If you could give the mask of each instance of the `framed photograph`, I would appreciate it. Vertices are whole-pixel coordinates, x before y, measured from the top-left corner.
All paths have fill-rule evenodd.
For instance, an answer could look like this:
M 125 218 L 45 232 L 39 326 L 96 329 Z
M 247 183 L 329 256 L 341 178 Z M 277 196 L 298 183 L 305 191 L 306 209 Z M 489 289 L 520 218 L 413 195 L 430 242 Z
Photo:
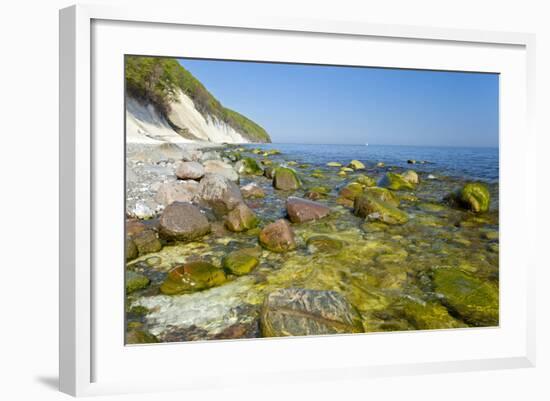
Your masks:
M 534 78 L 534 36 L 526 34 L 375 25 L 369 23 L 255 18 L 238 20 L 146 9 L 117 9 L 101 6 L 73 6 L 60 12 L 60 211 L 60 388 L 71 395 L 194 389 L 236 385 L 243 376 L 261 383 L 350 378 L 534 366 L 535 355 L 532 238 L 536 212 L 527 188 L 534 183 L 534 135 L 531 124 Z

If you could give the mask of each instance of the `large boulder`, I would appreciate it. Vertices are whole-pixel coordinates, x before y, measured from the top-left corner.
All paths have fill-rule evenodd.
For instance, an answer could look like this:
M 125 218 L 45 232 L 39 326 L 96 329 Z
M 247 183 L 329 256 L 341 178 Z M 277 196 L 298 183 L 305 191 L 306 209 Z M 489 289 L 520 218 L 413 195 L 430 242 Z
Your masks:
M 280 219 L 263 228 L 259 235 L 259 241 L 262 246 L 271 251 L 276 252 L 284 252 L 296 249 L 296 245 L 294 233 L 288 221 L 284 219 Z
M 222 267 L 228 272 L 239 276 L 244 275 L 249 273 L 257 267 L 259 263 L 257 256 L 258 251 L 254 248 L 245 248 L 230 253 L 222 259 Z
M 176 176 L 181 179 L 188 180 L 188 179 L 193 180 L 197 180 L 203 177 L 205 173 L 205 170 L 201 163 L 195 162 L 180 162 L 177 166 L 175 172 Z
M 412 190 L 416 187 L 412 183 L 404 179 L 401 175 L 396 173 L 388 172 L 379 180 L 378 185 L 380 187 L 387 188 L 393 190 Z
M 175 202 L 165 208 L 160 218 L 159 225 L 160 234 L 164 238 L 172 240 L 185 241 L 190 241 L 201 237 L 210 232 L 210 224 L 204 214 L 195 206 L 191 204 L 182 202 Z
M 472 325 L 479 326 L 497 326 L 499 323 L 499 296 L 498 287 L 492 283 L 484 281 L 456 268 L 441 268 L 433 271 L 433 281 L 434 291 L 441 296 L 441 300 L 444 305 L 457 314 L 466 322 Z
M 371 195 L 365 194 L 355 199 L 354 206 L 354 213 L 358 216 L 366 218 L 369 221 L 380 221 L 387 224 L 396 225 L 407 223 L 408 218 L 407 214 L 388 202 L 377 199 Z
M 239 182 L 239 175 L 231 165 L 220 160 L 208 160 L 203 163 L 205 172 L 207 174 L 215 174 L 223 176 L 230 180 L 234 182 Z
M 167 206 L 175 202 L 192 202 L 198 190 L 199 183 L 195 181 L 189 180 L 187 181 L 174 181 L 163 183 L 160 186 L 155 197 L 155 201 L 164 206 Z
M 354 333 L 360 333 L 364 331 L 359 313 L 340 293 L 333 291 L 322 291 L 297 288 L 279 289 L 267 295 L 262 307 L 261 316 L 261 331 L 263 337 L 297 336 Z
M 274 170 L 273 177 L 273 185 L 276 189 L 288 191 L 298 189 L 301 185 L 299 180 L 295 171 L 289 168 L 283 167 L 279 167 Z
M 168 273 L 167 277 L 160 287 L 160 291 L 164 294 L 169 295 L 173 295 L 198 291 L 221 285 L 226 281 L 226 276 L 223 270 L 207 262 L 199 261 L 194 261 L 174 268 Z
M 256 160 L 250 157 L 244 157 L 236 163 L 235 168 L 239 174 L 248 175 L 263 175 L 263 170 L 258 164 Z
M 489 210 L 490 202 L 490 195 L 489 190 L 486 184 L 477 182 L 466 183 L 462 188 L 447 196 L 447 200 L 451 201 L 451 203 L 476 213 L 485 212 Z
M 202 204 L 211 208 L 217 216 L 223 216 L 233 209 L 239 204 L 243 202 L 242 195 L 237 185 L 229 179 L 223 176 L 216 174 L 208 174 L 200 181 L 197 193 L 195 198 L 195 202 Z
M 259 220 L 253 211 L 244 203 L 241 203 L 228 213 L 225 221 L 225 225 L 228 230 L 235 232 L 240 232 L 249 230 L 256 227 L 259 222 Z
M 296 223 L 301 223 L 319 219 L 327 216 L 330 212 L 330 208 L 320 203 L 309 200 L 296 197 L 289 197 L 286 202 L 287 213 L 291 222 Z

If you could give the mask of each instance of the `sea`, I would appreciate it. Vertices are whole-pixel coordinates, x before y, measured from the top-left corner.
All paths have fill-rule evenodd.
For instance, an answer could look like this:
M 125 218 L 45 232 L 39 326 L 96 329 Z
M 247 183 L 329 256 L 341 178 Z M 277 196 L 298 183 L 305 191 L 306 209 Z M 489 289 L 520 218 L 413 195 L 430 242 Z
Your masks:
M 499 177 L 499 148 L 465 147 L 445 147 L 388 145 L 312 144 L 294 144 L 272 143 L 258 146 L 263 149 L 278 149 L 290 160 L 294 159 L 314 165 L 322 166 L 331 161 L 349 161 L 355 159 L 368 163 L 375 163 L 382 162 L 386 165 L 407 168 L 412 167 L 407 160 L 415 160 L 414 170 L 445 176 L 491 183 L 498 183 Z

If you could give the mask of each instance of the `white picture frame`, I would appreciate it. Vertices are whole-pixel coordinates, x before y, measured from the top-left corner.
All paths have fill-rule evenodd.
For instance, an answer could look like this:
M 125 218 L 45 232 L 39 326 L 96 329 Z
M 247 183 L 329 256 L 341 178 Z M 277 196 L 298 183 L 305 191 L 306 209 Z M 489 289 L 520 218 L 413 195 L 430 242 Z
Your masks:
M 530 34 L 368 24 L 364 22 L 300 20 L 289 18 L 260 18 L 251 16 L 236 20 L 214 15 L 186 15 L 183 11 L 154 8 L 116 8 L 105 6 L 79 5 L 60 10 L 60 390 L 74 396 L 174 389 L 205 389 L 215 379 L 218 386 L 234 385 L 226 362 L 241 360 L 242 368 L 259 382 L 351 378 L 359 380 L 371 376 L 528 367 L 535 364 L 534 311 L 534 259 L 529 257 L 533 240 L 536 212 L 523 191 L 512 192 L 505 182 L 512 181 L 528 185 L 535 180 L 528 172 L 535 170 L 535 138 L 531 115 L 534 108 L 534 36 Z M 105 232 L 105 222 L 122 209 L 105 210 L 100 197 L 119 184 L 124 165 L 123 132 L 113 146 L 106 145 L 98 131 L 119 127 L 123 124 L 122 91 L 115 97 L 105 95 L 107 89 L 117 92 L 123 79 L 122 69 L 115 62 L 112 75 L 102 69 L 106 61 L 125 53 L 173 56 L 185 56 L 169 43 L 155 49 L 145 40 L 135 44 L 144 29 L 148 38 L 160 38 L 191 28 L 199 38 L 204 34 L 204 50 L 196 49 L 193 57 L 203 51 L 218 58 L 239 58 L 233 49 L 221 49 L 207 39 L 229 34 L 237 41 L 259 35 L 274 46 L 255 49 L 256 59 L 293 61 L 277 50 L 276 42 L 292 38 L 294 43 L 317 41 L 307 61 L 323 61 L 312 52 L 323 40 L 329 47 L 331 40 L 338 39 L 343 44 L 339 60 L 349 60 L 349 64 L 365 65 L 359 55 L 355 57 L 345 45 L 349 40 L 371 46 L 375 66 L 496 72 L 502 74 L 501 103 L 501 259 L 505 273 L 501 281 L 501 326 L 497 328 L 345 336 L 200 343 L 124 347 L 117 314 L 122 314 L 123 304 L 113 307 L 112 315 L 105 313 L 106 304 L 122 300 L 121 274 L 115 273 L 109 283 L 96 270 L 98 261 L 107 260 L 119 263 L 124 248 L 111 240 L 111 250 L 105 250 L 105 242 L 118 236 L 122 245 L 122 231 Z M 185 380 L 176 380 L 162 372 L 144 379 L 132 374 L 131 365 L 142 358 L 152 365 L 173 352 L 182 352 L 197 365 L 185 370 Z M 385 357 L 372 351 L 370 360 L 351 355 L 347 359 L 339 355 L 342 350 L 380 348 L 389 344 L 396 351 L 403 349 L 399 357 Z M 206 374 L 208 368 L 198 363 L 198 349 L 201 354 L 219 358 L 219 370 Z M 420 349 L 428 344 L 434 347 L 434 356 L 421 360 L 409 348 Z M 310 362 L 296 361 L 287 369 L 283 358 L 276 355 L 308 355 Z M 261 365 L 261 358 L 270 358 L 270 369 L 258 365 L 252 370 L 244 365 L 255 358 Z M 453 341 L 454 353 L 436 355 L 437 347 Z M 110 179 L 104 181 L 106 170 L 97 163 L 98 154 L 111 170 Z M 386 55 L 384 48 L 400 45 L 405 51 Z M 104 102 L 122 113 L 104 114 Z M 328 350 L 322 359 L 315 357 L 320 349 Z M 516 265 L 516 270 L 506 270 L 507 263 Z M 440 60 L 434 61 L 434 48 L 438 50 Z M 456 54 L 464 54 L 462 62 L 456 62 Z M 106 239 L 97 239 L 98 232 L 105 233 Z M 512 214 L 512 202 L 520 212 Z M 96 294 L 99 287 L 102 293 L 100 300 Z M 473 344 L 466 350 L 462 344 Z M 106 338 L 116 338 L 112 344 Z

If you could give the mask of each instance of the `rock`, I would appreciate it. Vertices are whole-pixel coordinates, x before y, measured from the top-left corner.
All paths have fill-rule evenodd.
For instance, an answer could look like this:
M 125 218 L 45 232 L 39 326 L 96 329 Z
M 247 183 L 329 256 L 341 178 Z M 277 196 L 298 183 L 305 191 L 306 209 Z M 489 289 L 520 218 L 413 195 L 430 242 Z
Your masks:
M 133 240 L 132 239 L 127 237 L 126 240 L 126 251 L 125 253 L 126 257 L 126 261 L 128 261 L 137 258 L 139 254 L 136 246 Z
M 330 191 L 328 188 L 321 186 L 316 186 L 318 187 L 313 187 L 305 194 L 305 198 L 312 200 L 316 200 L 327 196 Z
M 246 157 L 238 161 L 235 167 L 239 174 L 254 175 L 263 175 L 263 170 L 258 164 L 256 160 L 250 157 Z
M 246 231 L 250 229 L 254 228 L 259 224 L 259 220 L 253 211 L 244 203 L 241 203 L 228 213 L 225 222 L 225 227 L 229 230 L 235 232 L 239 232 Z
M 175 202 L 192 202 L 198 190 L 198 182 L 190 180 L 188 181 L 174 181 L 161 184 L 155 197 L 155 201 L 164 206 L 167 206 Z
M 266 178 L 271 179 L 273 178 L 275 168 L 274 168 L 271 166 L 267 166 L 264 170 L 264 174 L 263 174 Z
M 177 165 L 175 173 L 178 178 L 186 180 L 188 179 L 193 180 L 197 180 L 203 177 L 205 173 L 205 169 L 200 163 L 191 161 L 192 162 L 181 162 Z
M 322 179 L 325 178 L 325 175 L 321 173 L 317 172 L 313 172 L 311 175 L 312 178 Z
M 361 195 L 362 193 L 363 195 L 363 187 L 360 183 L 353 182 L 341 189 L 339 193 L 340 197 L 354 201 L 356 197 Z
M 207 151 L 209 152 L 205 152 L 201 155 L 200 160 L 201 162 L 214 161 L 221 160 L 221 156 L 218 152 L 214 151 Z
M 432 174 L 430 174 L 426 177 L 431 180 L 437 179 L 437 177 Z
M 152 230 L 145 230 L 133 236 L 132 239 L 138 251 L 139 255 L 144 255 L 146 254 L 160 251 L 162 249 L 162 245 L 160 241 L 157 236 L 156 232 Z
M 217 267 L 209 263 L 202 261 L 195 261 L 176 267 L 169 271 L 168 276 L 160 287 L 160 291 L 166 295 L 173 295 L 198 291 L 221 285 L 227 280 L 223 269 Z
M 410 159 L 406 161 L 408 162 L 406 163 L 411 164 L 416 164 L 416 160 L 412 159 Z
M 499 298 L 498 287 L 489 282 L 483 281 L 467 273 L 455 268 L 441 268 L 434 271 L 433 276 L 434 291 L 442 296 L 442 303 L 460 316 L 466 322 L 472 325 L 479 326 L 497 326 L 499 323 Z
M 145 288 L 149 285 L 150 281 L 147 277 L 141 274 L 136 273 L 132 271 L 126 271 L 125 279 L 125 283 L 126 293 L 129 294 L 135 291 Z
M 342 164 L 338 162 L 328 162 L 326 165 L 329 167 L 342 167 Z
M 410 322 L 416 329 L 423 330 L 428 330 L 452 328 L 458 328 L 467 327 L 465 324 L 451 316 L 446 308 L 440 304 L 435 302 L 423 302 L 408 298 L 403 298 L 396 307 L 400 315 Z
M 288 191 L 298 189 L 301 185 L 295 171 L 289 168 L 282 167 L 278 167 L 274 172 L 273 181 L 273 185 L 276 189 Z
M 310 200 L 293 197 L 289 197 L 286 202 L 287 211 L 290 221 L 294 223 L 301 223 L 319 219 L 327 216 L 330 212 L 330 208 L 322 204 Z
M 126 344 L 137 344 L 154 343 L 158 343 L 159 341 L 155 336 L 149 333 L 142 330 L 129 330 L 126 334 Z
M 388 172 L 382 178 L 378 183 L 379 187 L 387 188 L 393 190 L 413 190 L 415 185 L 406 180 L 400 175 L 396 173 Z
M 200 161 L 203 155 L 203 152 L 199 150 L 193 149 L 186 149 L 182 151 L 180 158 L 181 160 L 191 162 L 196 162 Z
M 336 200 L 337 205 L 338 204 L 349 208 L 353 208 L 354 204 L 354 201 L 346 198 L 340 197 L 339 196 Z
M 341 177 L 346 177 L 347 175 L 348 174 L 344 171 L 340 171 L 336 174 Z
M 447 196 L 446 198 L 450 203 L 466 209 L 476 213 L 486 212 L 489 210 L 490 202 L 490 195 L 489 190 L 486 184 L 475 182 L 465 184 L 462 188 Z
M 342 241 L 330 237 L 328 236 L 321 235 L 315 236 L 309 238 L 306 243 L 309 251 L 313 253 L 319 252 L 324 253 L 336 253 L 343 249 L 343 245 Z
M 157 212 L 155 205 L 152 204 L 152 202 L 143 201 L 139 200 L 135 204 L 131 205 L 127 205 L 127 216 L 134 217 L 141 220 L 147 220 L 155 217 Z
M 386 165 L 382 162 L 378 162 L 376 165 L 376 167 L 383 167 Z
M 417 185 L 419 182 L 419 178 L 418 174 L 415 171 L 411 170 L 407 170 L 402 176 L 403 179 L 414 185 Z
M 379 221 L 393 225 L 403 224 L 407 222 L 408 218 L 407 214 L 391 204 L 391 203 L 377 199 L 371 195 L 365 194 L 355 199 L 354 206 L 354 214 L 365 218 L 370 221 Z
M 365 165 L 361 162 L 358 160 L 353 160 L 349 163 L 349 167 L 353 169 L 354 170 L 363 170 L 365 169 Z
M 146 264 L 150 267 L 154 267 L 159 265 L 162 263 L 162 259 L 160 257 L 156 256 L 151 256 L 153 257 L 148 257 L 145 261 Z
M 342 172 L 346 172 L 346 173 L 350 172 L 354 172 L 355 170 L 353 168 L 347 167 L 341 167 L 340 171 Z
M 240 191 L 236 184 L 227 178 L 223 176 L 215 174 L 208 174 L 200 181 L 195 200 L 198 204 L 203 204 L 211 208 L 217 216 L 223 216 L 233 209 L 239 204 L 243 202 L 243 199 Z
M 125 227 L 126 231 L 126 235 L 132 236 L 137 234 L 147 229 L 147 225 L 140 221 L 135 219 L 128 219 L 127 218 Z
M 284 252 L 296 249 L 296 244 L 293 230 L 287 220 L 283 219 L 279 219 L 263 228 L 259 235 L 259 241 L 262 246 L 271 251 L 276 252 Z
M 234 182 L 239 182 L 239 174 L 235 171 L 231 165 L 220 160 L 210 160 L 205 162 L 204 161 L 204 166 L 205 174 L 215 174 L 220 175 Z
M 230 273 L 234 274 L 239 276 L 244 275 L 249 273 L 256 268 L 259 263 L 258 259 L 255 255 L 257 249 L 251 248 L 249 249 L 243 249 L 232 252 L 226 256 L 222 260 L 222 264 L 223 268 Z
M 188 203 L 176 202 L 166 207 L 161 216 L 159 224 L 161 236 L 167 239 L 183 241 L 190 241 L 201 237 L 210 232 L 210 224 L 204 214 L 195 206 Z
M 356 177 L 355 182 L 356 182 L 366 187 L 373 187 L 376 185 L 376 181 L 372 178 L 368 176 L 363 174 Z
M 240 188 L 242 196 L 245 198 L 261 198 L 265 197 L 265 193 L 263 189 L 255 183 L 250 183 Z
M 323 291 L 295 288 L 279 289 L 267 295 L 262 307 L 260 324 L 263 337 L 298 336 L 349 333 L 359 333 L 364 332 L 360 316 L 354 307 L 340 293 L 333 291 Z
M 400 199 L 391 191 L 385 188 L 375 187 L 365 189 L 364 193 L 369 195 L 378 200 L 389 203 L 393 206 L 398 207 L 400 203 Z

